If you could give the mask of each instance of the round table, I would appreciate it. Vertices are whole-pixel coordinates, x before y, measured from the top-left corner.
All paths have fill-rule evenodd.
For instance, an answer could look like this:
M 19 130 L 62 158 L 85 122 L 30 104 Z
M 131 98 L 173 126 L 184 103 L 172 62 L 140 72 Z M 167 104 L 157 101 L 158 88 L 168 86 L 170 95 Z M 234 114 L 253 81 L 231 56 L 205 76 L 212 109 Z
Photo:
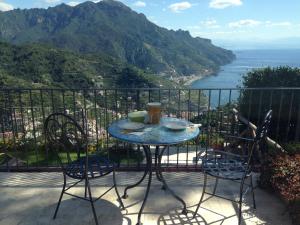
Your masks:
M 148 197 L 152 179 L 152 154 L 149 146 L 156 146 L 155 151 L 155 161 L 156 175 L 158 180 L 163 183 L 163 188 L 171 193 L 176 199 L 182 203 L 183 207 L 182 213 L 187 213 L 186 204 L 175 192 L 170 189 L 165 180 L 162 174 L 161 164 L 161 160 L 165 149 L 169 146 L 178 144 L 194 139 L 198 136 L 200 132 L 199 128 L 190 122 L 183 119 L 174 118 L 166 117 L 162 117 L 160 123 L 161 124 L 148 124 L 143 128 L 136 131 L 130 131 L 122 129 L 123 125 L 129 121 L 126 119 L 117 121 L 111 124 L 108 129 L 108 133 L 113 137 L 119 140 L 133 144 L 142 145 L 146 158 L 146 167 L 142 178 L 136 183 L 125 188 L 123 198 L 128 198 L 127 191 L 130 189 L 135 187 L 141 183 L 145 178 L 148 173 L 148 182 L 146 191 L 144 199 L 138 215 L 138 220 L 137 225 L 140 225 L 141 223 L 140 219 L 146 202 Z M 176 122 L 184 122 L 188 125 L 186 129 L 178 130 L 172 130 L 165 127 L 164 124 L 175 121 Z

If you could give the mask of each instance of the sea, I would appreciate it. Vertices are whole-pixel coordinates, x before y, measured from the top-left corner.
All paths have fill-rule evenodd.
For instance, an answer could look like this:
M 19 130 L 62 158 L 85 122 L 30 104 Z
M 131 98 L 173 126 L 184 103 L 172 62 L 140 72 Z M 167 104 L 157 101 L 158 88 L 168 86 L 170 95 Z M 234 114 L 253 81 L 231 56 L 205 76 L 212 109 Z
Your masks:
M 198 88 L 202 89 L 211 88 L 235 88 L 239 86 L 242 87 L 242 77 L 250 71 L 256 69 L 266 67 L 276 67 L 283 66 L 300 67 L 300 49 L 281 49 L 267 50 L 240 50 L 234 51 L 235 56 L 236 54 L 236 59 L 231 63 L 221 67 L 218 73 L 195 81 L 191 84 L 190 88 Z M 234 101 L 238 98 L 239 94 L 237 91 L 232 91 L 230 94 L 229 91 L 223 91 L 220 100 L 221 104 L 230 101 Z M 216 106 L 219 102 L 219 91 L 211 91 L 211 105 Z

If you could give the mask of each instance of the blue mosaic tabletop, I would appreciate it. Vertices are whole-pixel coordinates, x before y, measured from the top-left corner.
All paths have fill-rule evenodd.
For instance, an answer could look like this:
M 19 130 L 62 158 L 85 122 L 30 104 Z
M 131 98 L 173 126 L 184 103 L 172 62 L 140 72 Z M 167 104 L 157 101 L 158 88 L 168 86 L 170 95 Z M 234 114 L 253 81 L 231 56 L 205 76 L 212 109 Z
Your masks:
M 129 121 L 126 119 L 117 121 L 111 124 L 108 129 L 108 133 L 113 137 L 126 142 L 144 145 L 172 145 L 182 143 L 186 141 L 191 140 L 195 138 L 199 135 L 200 131 L 198 127 L 193 125 L 191 122 L 181 119 L 176 118 L 162 117 L 160 123 L 154 125 L 150 124 L 146 124 L 144 128 L 138 130 L 132 131 L 125 130 L 121 129 L 122 123 L 126 123 Z M 175 131 L 167 128 L 162 125 L 166 122 L 170 122 L 171 121 L 185 121 L 188 125 L 186 129 Z

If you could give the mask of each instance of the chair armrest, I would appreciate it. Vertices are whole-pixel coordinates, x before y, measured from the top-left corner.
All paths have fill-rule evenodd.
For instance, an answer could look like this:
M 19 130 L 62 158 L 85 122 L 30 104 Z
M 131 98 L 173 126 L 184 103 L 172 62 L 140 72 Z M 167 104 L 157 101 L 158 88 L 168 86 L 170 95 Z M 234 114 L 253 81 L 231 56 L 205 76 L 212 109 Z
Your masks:
M 201 159 L 205 158 L 206 154 L 206 152 L 205 154 L 206 150 L 201 150 L 196 156 L 196 162 L 200 159 Z
M 212 159 L 221 158 L 232 159 L 241 161 L 245 161 L 245 163 L 248 159 L 248 155 L 241 155 L 228 152 L 217 150 L 208 150 L 206 153 L 206 154 L 199 156 L 199 154 L 198 152 L 197 159 L 197 160 L 202 159 Z M 202 151 L 201 153 L 203 153 Z
M 227 139 L 226 138 L 236 139 L 239 140 L 250 141 L 254 141 L 254 139 L 252 138 L 246 138 L 238 136 L 228 135 L 227 135 L 223 138 Z
M 212 150 L 214 151 L 210 151 L 213 152 L 215 154 L 217 154 L 229 156 L 241 158 L 248 158 L 248 156 L 246 155 L 241 155 L 229 152 L 218 150 Z

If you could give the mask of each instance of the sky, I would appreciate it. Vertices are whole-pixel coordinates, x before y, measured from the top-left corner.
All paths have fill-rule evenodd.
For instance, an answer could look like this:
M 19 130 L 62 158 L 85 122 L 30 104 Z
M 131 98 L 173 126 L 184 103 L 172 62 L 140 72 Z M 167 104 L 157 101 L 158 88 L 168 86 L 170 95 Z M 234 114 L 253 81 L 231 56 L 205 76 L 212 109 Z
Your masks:
M 217 44 L 227 47 L 233 47 L 239 45 L 249 46 L 254 45 L 263 47 L 266 44 L 280 45 L 288 47 L 291 44 L 294 48 L 296 44 L 300 47 L 300 0 L 182 0 L 120 0 L 137 12 L 145 14 L 149 20 L 160 26 L 176 30 L 180 29 L 189 31 L 192 36 L 198 36 L 211 39 Z M 85 0 L 0 0 L 0 10 L 4 11 L 16 8 L 45 8 L 64 3 L 74 6 Z M 97 3 L 100 0 L 92 0 Z

